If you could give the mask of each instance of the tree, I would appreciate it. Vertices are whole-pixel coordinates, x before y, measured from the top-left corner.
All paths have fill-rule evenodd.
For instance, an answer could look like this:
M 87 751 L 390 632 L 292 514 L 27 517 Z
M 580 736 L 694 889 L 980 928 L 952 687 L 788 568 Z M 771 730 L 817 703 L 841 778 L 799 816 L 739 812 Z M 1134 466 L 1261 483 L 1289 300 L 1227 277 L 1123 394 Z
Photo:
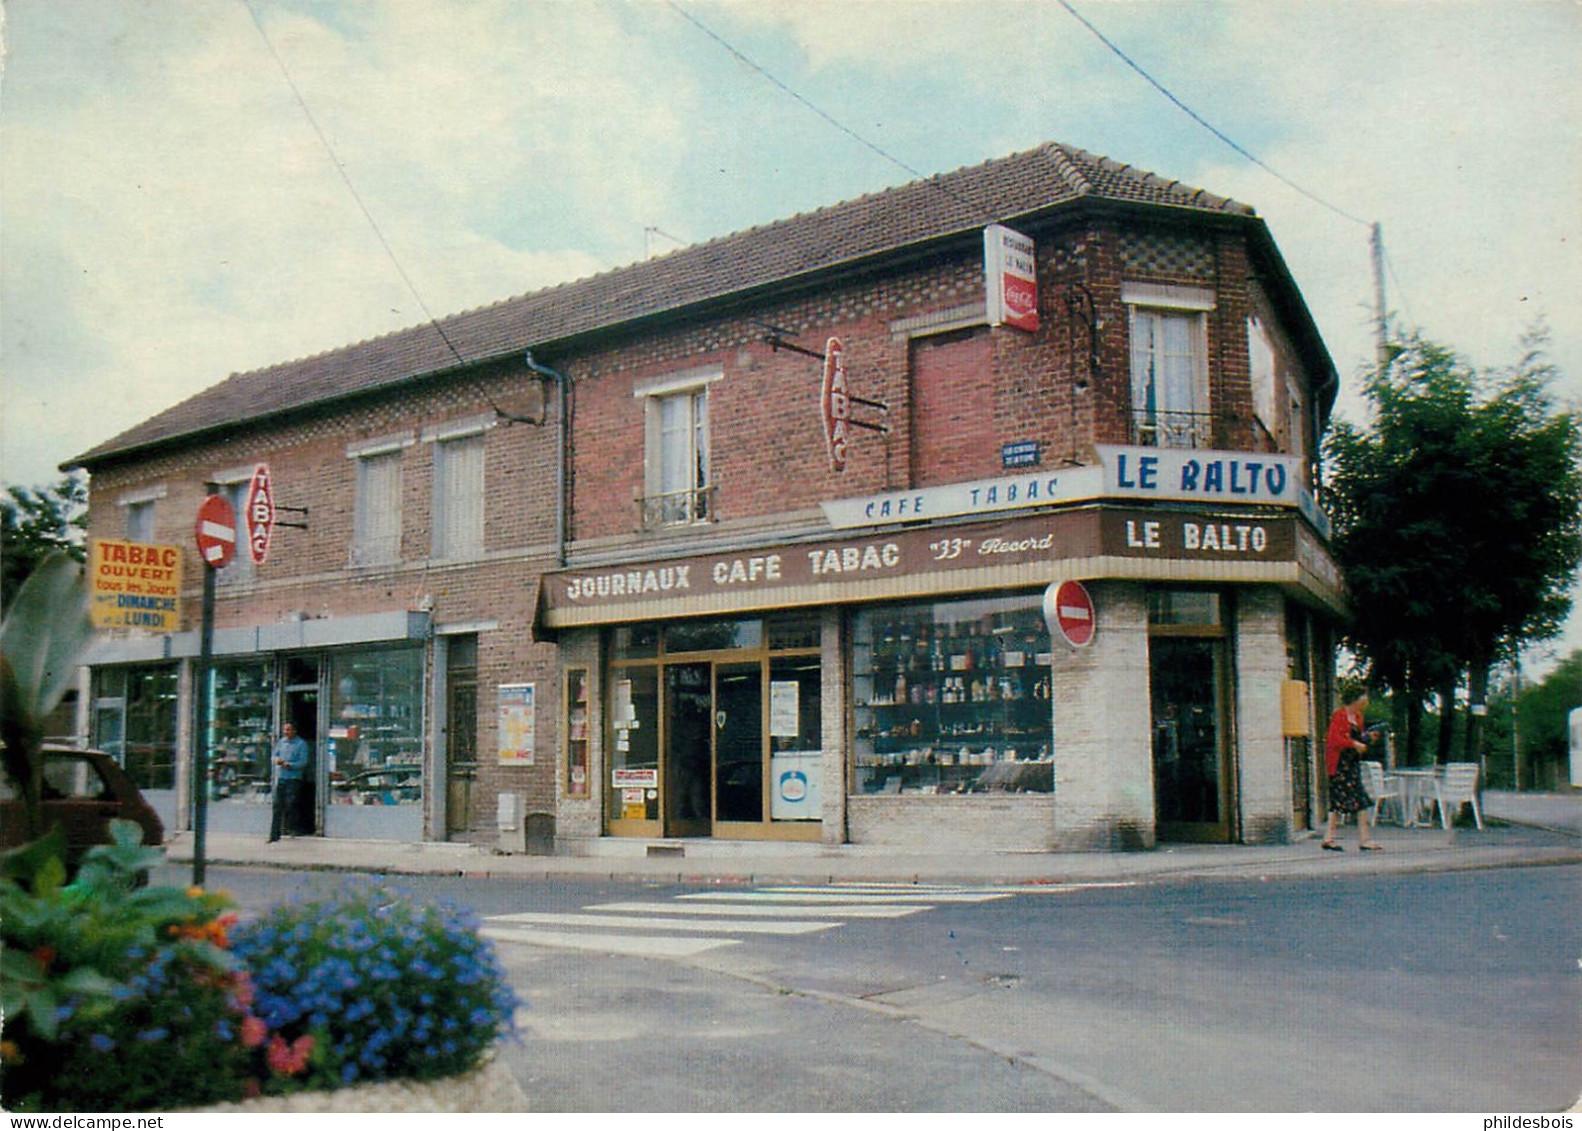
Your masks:
M 41 488 L 10 486 L 0 500 L 0 609 L 8 608 L 28 576 L 50 554 L 59 551 L 80 562 L 85 559 L 83 539 L 87 498 L 86 482 L 79 476 L 67 476 L 53 486 Z
M 1520 746 L 1524 784 L 1530 782 L 1541 788 L 1553 788 L 1568 781 L 1569 739 L 1569 712 L 1582 705 L 1582 649 L 1573 652 L 1540 682 L 1523 690 L 1518 699 Z
M 1450 758 L 1457 690 L 1466 676 L 1472 704 L 1484 704 L 1490 667 L 1516 654 L 1524 643 L 1554 636 L 1570 607 L 1569 590 L 1582 556 L 1582 426 L 1572 412 L 1557 411 L 1548 389 L 1558 374 L 1544 358 L 1542 330 L 1526 337 L 1520 362 L 1501 374 L 1481 375 L 1444 347 L 1416 336 L 1405 344 L 1395 365 L 1367 382 L 1376 417 L 1367 430 L 1342 422 L 1327 443 L 1331 470 L 1326 496 L 1335 528 L 1334 548 L 1352 591 L 1354 622 L 1347 637 L 1376 680 L 1394 691 L 1407 750 L 1415 750 L 1423 705 L 1431 694 L 1440 698 L 1438 761 Z M 1468 759 L 1475 761 L 1481 735 L 1481 712 L 1474 711 L 1465 729 Z

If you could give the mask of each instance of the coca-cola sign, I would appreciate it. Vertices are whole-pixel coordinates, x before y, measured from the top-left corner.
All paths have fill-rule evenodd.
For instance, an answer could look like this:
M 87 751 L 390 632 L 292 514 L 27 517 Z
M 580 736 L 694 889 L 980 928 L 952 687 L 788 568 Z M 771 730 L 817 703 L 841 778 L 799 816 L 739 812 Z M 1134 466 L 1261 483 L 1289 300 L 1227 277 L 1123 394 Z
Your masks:
M 990 225 L 984 230 L 988 318 L 991 326 L 1007 325 L 1029 332 L 1037 331 L 1039 324 L 1035 246 L 1033 240 L 1002 225 Z

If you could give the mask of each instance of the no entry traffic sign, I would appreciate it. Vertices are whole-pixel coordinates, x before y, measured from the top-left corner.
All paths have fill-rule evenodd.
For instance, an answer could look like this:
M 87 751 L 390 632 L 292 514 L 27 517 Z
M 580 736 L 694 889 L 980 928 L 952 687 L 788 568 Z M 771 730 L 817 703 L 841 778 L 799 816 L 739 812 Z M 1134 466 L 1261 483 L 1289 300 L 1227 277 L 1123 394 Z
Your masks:
M 1045 614 L 1051 633 L 1061 635 L 1072 647 L 1084 647 L 1092 641 L 1096 627 L 1096 616 L 1093 602 L 1086 588 L 1079 581 L 1064 581 L 1045 590 Z
M 229 564 L 234 556 L 236 544 L 236 519 L 234 508 L 223 495 L 208 495 L 199 507 L 195 531 L 197 544 L 201 557 L 210 568 L 219 569 Z

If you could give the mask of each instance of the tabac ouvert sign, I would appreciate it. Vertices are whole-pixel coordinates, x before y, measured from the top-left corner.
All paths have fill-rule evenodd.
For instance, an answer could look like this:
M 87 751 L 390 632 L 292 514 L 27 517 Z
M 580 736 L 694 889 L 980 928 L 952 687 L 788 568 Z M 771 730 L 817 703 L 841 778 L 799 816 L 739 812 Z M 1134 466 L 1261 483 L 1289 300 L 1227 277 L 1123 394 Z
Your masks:
M 109 630 L 133 629 L 162 633 L 175 633 L 180 627 L 181 549 L 172 545 L 155 545 L 113 540 L 98 539 L 91 541 L 89 570 L 92 589 L 92 620 L 95 628 Z

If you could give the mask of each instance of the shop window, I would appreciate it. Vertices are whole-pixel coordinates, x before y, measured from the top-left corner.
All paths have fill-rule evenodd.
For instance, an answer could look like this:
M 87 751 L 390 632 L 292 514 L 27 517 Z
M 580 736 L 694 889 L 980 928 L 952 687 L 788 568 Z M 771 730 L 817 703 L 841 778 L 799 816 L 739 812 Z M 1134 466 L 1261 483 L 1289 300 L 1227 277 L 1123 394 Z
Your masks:
M 434 462 L 432 556 L 437 559 L 462 559 L 479 557 L 483 548 L 484 512 L 484 435 L 478 433 L 437 441 L 434 446 Z
M 642 525 L 646 528 L 703 522 L 711 517 L 711 496 L 714 489 L 710 476 L 708 390 L 693 388 L 647 398 L 645 496 L 642 502 Z
M 590 791 L 590 759 L 591 685 L 587 668 L 568 668 L 565 676 L 564 749 L 562 763 L 565 769 L 565 790 L 568 797 L 587 798 Z
M 1215 305 L 1212 292 L 1176 287 L 1129 285 L 1122 294 L 1130 306 L 1130 359 L 1134 443 L 1167 447 L 1204 448 L 1214 444 L 1208 389 L 1206 312 Z
M 761 647 L 763 638 L 763 621 L 754 620 L 713 620 L 668 622 L 663 629 L 664 650 L 667 654 L 752 648 Z
M 611 646 L 612 658 L 617 661 L 626 660 L 652 658 L 659 654 L 659 629 L 657 625 L 650 623 L 617 627 L 613 630 Z
M 210 670 L 209 764 L 212 783 L 209 797 L 215 801 L 268 805 L 271 773 L 270 754 L 274 739 L 274 668 L 267 660 L 238 663 L 216 663 Z
M 1151 628 L 1219 629 L 1223 627 L 1223 603 L 1221 594 L 1213 591 L 1161 589 L 1153 589 L 1148 592 L 1148 620 Z
M 764 621 L 769 649 L 777 651 L 786 650 L 816 650 L 820 648 L 822 639 L 822 618 L 818 609 L 794 611 L 770 616 Z
M 323 749 L 327 765 L 331 805 L 392 806 L 419 806 L 423 795 L 423 760 L 422 713 L 423 658 L 421 649 L 407 648 L 339 653 L 330 655 L 330 711 Z
M 820 821 L 822 817 L 822 670 L 818 655 L 806 656 L 778 656 L 770 659 L 769 707 L 771 819 L 775 821 Z
M 362 456 L 357 459 L 356 497 L 351 562 L 353 566 L 390 564 L 399 561 L 402 517 L 401 498 L 401 454 L 399 450 Z
M 1050 643 L 1038 596 L 1023 596 L 887 606 L 860 611 L 853 622 L 855 789 L 862 794 L 911 793 L 1049 792 L 1053 789 Z
M 175 752 L 177 709 L 177 674 L 174 666 L 99 668 L 94 673 L 94 711 L 90 743 L 116 758 L 141 790 L 173 790 L 175 782 Z
M 660 754 L 658 668 L 650 666 L 612 670 L 608 719 L 608 759 L 610 770 L 608 817 L 610 821 L 655 822 L 659 821 Z

